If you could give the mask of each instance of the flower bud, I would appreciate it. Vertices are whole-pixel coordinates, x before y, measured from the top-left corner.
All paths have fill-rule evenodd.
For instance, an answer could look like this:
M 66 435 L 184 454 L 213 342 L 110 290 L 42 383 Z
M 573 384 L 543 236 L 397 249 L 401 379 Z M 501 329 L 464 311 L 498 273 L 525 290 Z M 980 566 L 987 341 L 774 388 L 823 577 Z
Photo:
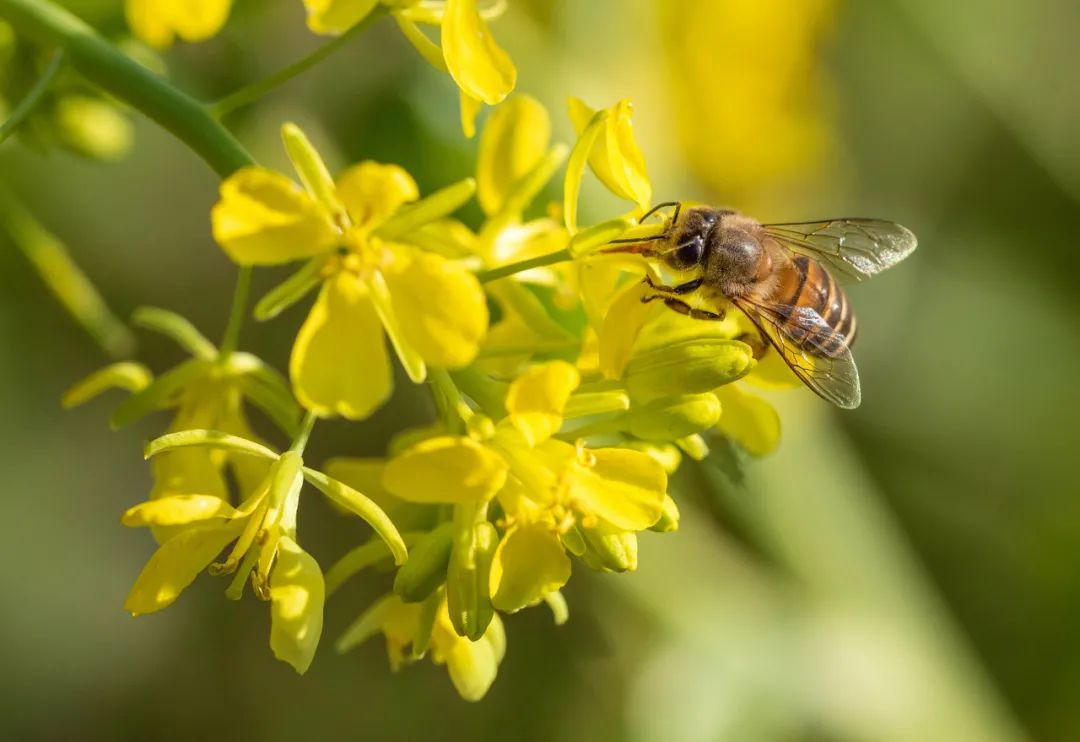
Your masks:
M 721 404 L 714 393 L 703 393 L 661 398 L 634 408 L 628 416 L 626 429 L 633 435 L 641 439 L 668 441 L 679 439 L 705 430 L 716 424 L 721 414 Z
M 486 508 L 478 509 L 475 504 L 466 503 L 455 506 L 452 545 L 446 583 L 448 610 L 451 622 L 458 635 L 476 642 L 483 636 L 494 615 L 494 611 L 490 597 L 490 571 L 492 559 L 498 543 L 498 535 L 493 525 L 485 519 L 477 516 L 486 513 Z
M 680 513 L 677 505 L 670 495 L 665 495 L 661 517 L 649 530 L 661 533 L 666 533 L 678 531 L 680 517 Z
M 409 552 L 408 560 L 399 570 L 394 582 L 394 592 L 407 602 L 418 602 L 424 600 L 443 583 L 446 578 L 453 539 L 453 523 L 445 522 L 418 540 Z
M 631 358 L 625 370 L 624 382 L 634 402 L 645 403 L 665 397 L 708 392 L 737 379 L 749 372 L 755 364 L 751 347 L 740 341 L 701 337 L 686 340 L 649 350 Z
M 638 564 L 638 544 L 636 534 L 629 532 L 604 533 L 595 529 L 585 529 L 584 533 L 587 546 L 584 558 L 589 567 L 598 570 L 608 570 L 616 572 L 636 571 Z

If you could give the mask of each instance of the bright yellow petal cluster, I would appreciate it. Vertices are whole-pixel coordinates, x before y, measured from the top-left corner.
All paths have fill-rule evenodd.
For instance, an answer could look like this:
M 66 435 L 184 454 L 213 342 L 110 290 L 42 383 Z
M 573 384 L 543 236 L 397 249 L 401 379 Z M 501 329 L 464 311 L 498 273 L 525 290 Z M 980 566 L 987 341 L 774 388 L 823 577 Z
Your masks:
M 197 42 L 206 40 L 217 34 L 227 21 L 232 0 L 125 0 L 125 11 L 128 24 L 134 35 L 144 42 L 156 48 L 168 48 L 177 37 L 187 42 Z
M 344 33 L 371 14 L 380 3 L 389 8 L 405 36 L 428 62 L 451 75 L 460 90 L 463 128 L 469 138 L 475 133 L 475 119 L 482 104 L 496 105 L 504 100 L 516 85 L 517 71 L 508 54 L 498 45 L 487 26 L 486 17 L 501 13 L 501 6 L 493 6 L 494 13 L 481 11 L 476 0 L 437 0 L 433 2 L 420 2 L 416 0 L 303 0 L 308 14 L 308 26 L 315 33 L 336 35 Z M 430 39 L 416 24 L 436 25 L 440 28 L 439 45 Z
M 392 392 L 393 380 L 385 336 L 413 381 L 424 381 L 428 366 L 453 369 L 468 364 L 475 356 L 488 325 L 488 312 L 483 292 L 474 275 L 460 263 L 405 243 L 409 232 L 437 219 L 472 195 L 473 181 L 464 181 L 451 196 L 437 194 L 425 204 L 410 174 L 397 166 L 363 161 L 332 179 L 321 159 L 298 128 L 287 124 L 282 133 L 303 187 L 281 174 L 259 168 L 245 168 L 225 181 L 212 215 L 214 236 L 225 252 L 240 265 L 270 265 L 305 259 L 312 260 L 282 306 L 295 301 L 321 281 L 322 289 L 295 341 L 289 367 L 296 396 L 304 406 L 322 416 L 338 415 L 351 419 L 364 419 L 383 403 Z

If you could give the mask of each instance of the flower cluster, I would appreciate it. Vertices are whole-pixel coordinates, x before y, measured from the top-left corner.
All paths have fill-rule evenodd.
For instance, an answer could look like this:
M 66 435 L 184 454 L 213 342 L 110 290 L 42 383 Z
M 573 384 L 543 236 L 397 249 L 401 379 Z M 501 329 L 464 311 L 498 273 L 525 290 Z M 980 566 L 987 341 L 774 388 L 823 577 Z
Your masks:
M 514 89 L 517 75 L 516 68 L 507 53 L 496 43 L 485 22 L 499 16 L 505 8 L 505 2 L 496 2 L 481 10 L 475 0 L 436 0 L 432 2 L 417 0 L 303 0 L 309 29 L 321 35 L 341 35 L 353 29 L 380 9 L 391 14 L 405 37 L 428 63 L 451 76 L 460 90 L 462 125 L 467 136 L 474 136 L 476 117 L 483 104 L 497 105 Z M 232 0 L 126 0 L 125 10 L 129 26 L 136 37 L 155 48 L 167 48 L 178 38 L 188 42 L 199 42 L 216 35 L 227 22 Z M 421 25 L 438 29 L 438 44 L 422 30 Z
M 635 571 L 644 533 L 677 531 L 680 514 L 667 482 L 684 459 L 707 456 L 710 436 L 725 436 L 752 454 L 768 454 L 780 436 L 776 414 L 752 387 L 791 383 L 774 357 L 756 358 L 750 322 L 734 313 L 722 321 L 700 322 L 647 301 L 650 281 L 667 277 L 641 255 L 607 250 L 610 241 L 655 237 L 671 220 L 650 218 L 653 193 L 627 99 L 597 110 L 571 98 L 567 114 L 577 136 L 571 147 L 553 140 L 549 111 L 533 97 L 510 96 L 517 73 L 485 26 L 502 4 L 479 8 L 475 0 L 305 0 L 309 26 L 315 33 L 346 34 L 376 13 L 388 13 L 428 61 L 449 72 L 461 90 L 464 128 L 470 135 L 481 103 L 495 105 L 481 132 L 475 173 L 424 196 L 410 173 L 395 164 L 364 160 L 334 173 L 302 130 L 289 123 L 281 131 L 293 174 L 250 165 L 229 174 L 209 217 L 215 243 L 242 270 L 233 318 L 219 348 L 181 316 L 161 309 L 139 309 L 133 323 L 173 339 L 191 358 L 158 376 L 135 362 L 117 362 L 71 389 L 64 403 L 77 405 L 114 386 L 131 392 L 111 417 L 118 427 L 163 410 L 172 416 L 166 432 L 145 447 L 155 482 L 146 500 L 123 513 L 123 525 L 150 528 L 159 546 L 136 580 L 125 606 L 135 616 L 167 608 L 202 573 L 229 577 L 226 596 L 239 600 L 250 582 L 255 597 L 271 604 L 271 650 L 301 673 L 308 669 L 321 639 L 325 602 L 355 575 L 377 566 L 395 568 L 382 596 L 336 640 L 339 652 L 382 634 L 393 669 L 429 657 L 446 667 L 461 697 L 478 701 L 492 684 L 507 645 L 504 617 L 544 603 L 560 624 L 569 618 L 562 590 L 575 570 Z M 437 417 L 422 427 L 398 431 L 379 458 L 336 456 L 315 468 L 304 459 L 318 419 L 366 420 L 394 394 L 394 363 L 432 395 Z M 293 264 L 293 273 L 257 301 L 253 317 L 267 323 L 306 298 L 311 306 L 292 344 L 287 378 L 236 345 L 252 269 Z M 229 0 L 128 0 L 131 29 L 154 46 L 209 37 L 226 22 Z M 306 483 L 373 532 L 324 572 L 299 532 Z M 589 171 L 627 211 L 584 224 L 597 209 L 580 207 L 582 185 Z M 476 224 L 455 216 L 474 198 L 483 216 Z M 260 438 L 254 410 L 277 429 Z M 418 23 L 440 28 L 440 45 L 418 30 Z M 544 201 L 561 170 L 561 199 Z

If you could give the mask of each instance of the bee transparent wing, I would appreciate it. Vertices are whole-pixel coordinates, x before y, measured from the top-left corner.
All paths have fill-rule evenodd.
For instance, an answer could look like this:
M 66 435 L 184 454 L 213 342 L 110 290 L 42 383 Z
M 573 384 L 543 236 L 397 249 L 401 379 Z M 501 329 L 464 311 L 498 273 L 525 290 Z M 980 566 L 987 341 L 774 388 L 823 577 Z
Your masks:
M 768 235 L 793 251 L 821 260 L 841 275 L 857 280 L 868 278 L 896 264 L 912 253 L 917 245 L 917 239 L 911 231 L 896 223 L 878 219 L 844 218 L 812 222 L 762 225 Z
M 814 309 L 780 304 L 757 303 L 743 299 L 735 301 L 736 306 L 746 314 L 792 370 L 808 387 L 824 399 L 844 409 L 854 409 L 861 404 L 861 391 L 858 372 L 846 338 L 836 333 Z

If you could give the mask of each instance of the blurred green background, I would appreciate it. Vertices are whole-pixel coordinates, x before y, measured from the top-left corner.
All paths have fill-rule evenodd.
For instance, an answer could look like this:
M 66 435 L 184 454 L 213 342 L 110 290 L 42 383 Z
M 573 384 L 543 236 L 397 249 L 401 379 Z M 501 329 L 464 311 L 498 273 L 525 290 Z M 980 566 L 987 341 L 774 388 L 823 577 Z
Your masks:
M 106 428 L 113 397 L 64 414 L 57 401 L 66 387 L 105 362 L 101 352 L 53 300 L 21 254 L 0 237 L 0 456 L 4 485 L 0 628 L 0 737 L 7 739 L 120 739 L 937 740 L 1080 740 L 1080 490 L 1074 468 L 1080 442 L 1076 273 L 1080 267 L 1080 6 L 1072 0 L 848 0 L 513 0 L 494 32 L 520 68 L 518 89 L 547 103 L 564 141 L 573 135 L 563 109 L 571 93 L 599 108 L 629 96 L 658 200 L 702 199 L 780 222 L 854 214 L 896 219 L 917 232 L 922 247 L 904 266 L 850 292 L 859 312 L 863 407 L 840 414 L 804 391 L 777 394 L 785 438 L 778 454 L 747 464 L 740 483 L 717 460 L 679 473 L 683 528 L 676 536 L 644 535 L 639 573 L 616 577 L 579 572 L 568 591 L 572 620 L 557 628 L 543 609 L 508 619 L 508 654 L 493 690 L 479 706 L 459 701 L 443 671 L 426 663 L 392 676 L 379 641 L 341 657 L 327 643 L 303 679 L 269 653 L 265 605 L 222 601 L 220 584 L 203 578 L 168 612 L 135 620 L 121 611 L 122 600 L 153 546 L 147 533 L 123 530 L 117 517 L 150 489 L 140 443 L 164 427 L 164 417 L 116 434 Z M 175 309 L 218 338 L 229 306 L 234 270 L 209 237 L 217 179 L 191 152 L 140 118 L 131 157 L 107 166 L 10 142 L 0 149 L 0 177 L 68 247 L 122 317 L 143 303 Z M 455 89 L 421 60 L 386 20 L 326 63 L 228 121 L 262 163 L 284 166 L 277 130 L 286 118 L 300 122 L 335 167 L 366 157 L 401 163 L 429 190 L 472 172 L 476 145 L 460 136 Z M 207 44 L 176 47 L 165 56 L 175 83 L 208 100 L 280 67 L 321 43 L 305 29 L 300 0 L 239 1 L 225 33 Z M 320 427 L 310 450 L 314 459 L 342 452 L 378 455 L 388 432 L 431 417 L 427 400 L 402 386 L 393 402 L 367 423 Z M 304 508 L 304 541 L 325 566 L 357 542 L 362 528 L 320 504 Z M 303 307 L 270 324 L 246 326 L 243 343 L 283 368 Z M 367 575 L 329 603 L 325 637 L 333 638 L 380 591 L 386 577 Z M 118 2 L 83 0 L 66 4 L 113 35 L 124 32 Z M 180 359 L 167 342 L 140 335 L 140 356 L 159 371 Z M 257 291 L 279 278 L 264 270 Z

